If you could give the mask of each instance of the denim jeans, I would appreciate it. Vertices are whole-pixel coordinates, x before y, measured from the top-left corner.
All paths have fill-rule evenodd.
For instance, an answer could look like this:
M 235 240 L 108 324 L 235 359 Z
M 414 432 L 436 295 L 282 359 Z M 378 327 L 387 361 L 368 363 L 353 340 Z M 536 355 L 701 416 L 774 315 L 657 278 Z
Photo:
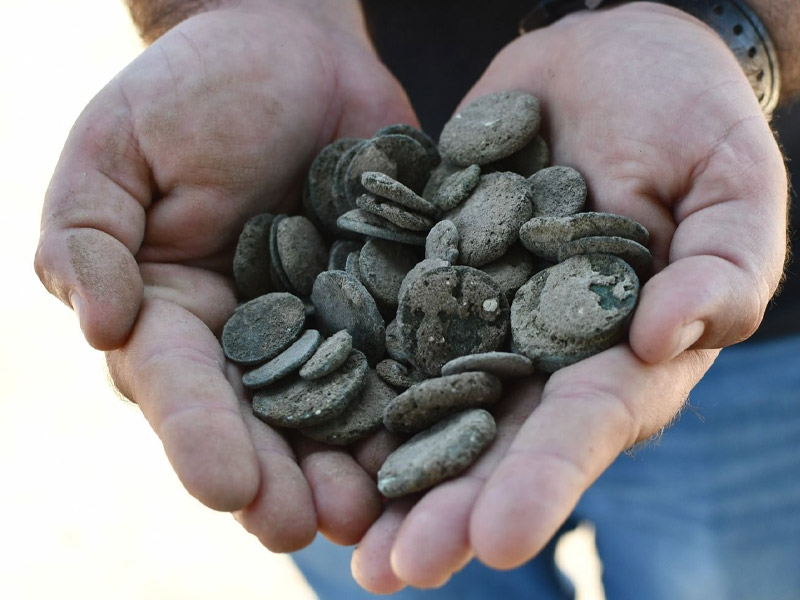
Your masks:
M 800 600 L 800 335 L 727 348 L 692 393 L 680 420 L 655 443 L 618 458 L 584 495 L 569 522 L 588 521 L 594 523 L 598 553 L 603 566 L 603 582 L 608 600 Z M 567 600 L 573 596 L 553 562 L 555 539 L 538 557 L 517 569 L 504 572 L 490 570 L 474 560 L 441 589 L 426 591 L 406 589 L 390 597 L 400 599 L 465 600 L 501 597 L 506 599 Z M 351 549 L 338 547 L 319 537 L 311 546 L 292 556 L 321 599 L 356 600 L 375 597 L 359 588 L 351 578 L 349 564 Z

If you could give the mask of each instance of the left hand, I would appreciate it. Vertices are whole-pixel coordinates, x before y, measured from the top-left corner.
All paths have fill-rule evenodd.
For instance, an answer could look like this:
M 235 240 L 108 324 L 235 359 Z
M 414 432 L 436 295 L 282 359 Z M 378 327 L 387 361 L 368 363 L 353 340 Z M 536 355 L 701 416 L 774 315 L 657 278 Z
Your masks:
M 509 569 L 534 558 L 572 511 L 582 494 L 623 450 L 659 432 L 675 418 L 690 391 L 714 361 L 718 349 L 742 341 L 755 331 L 781 278 L 786 249 L 787 178 L 781 154 L 745 76 L 732 53 L 712 30 L 683 12 L 651 3 L 631 3 L 614 9 L 577 13 L 514 41 L 499 54 L 465 100 L 501 90 L 522 89 L 542 99 L 545 133 L 551 145 L 553 164 L 574 166 L 585 175 L 594 210 L 625 214 L 647 226 L 658 272 L 642 287 L 628 342 L 554 373 L 546 382 L 534 379 L 514 388 L 497 408 L 498 436 L 488 452 L 463 475 L 430 491 L 419 500 L 390 501 L 382 517 L 369 530 L 354 554 L 353 572 L 362 587 L 386 594 L 407 585 L 426 588 L 441 585 L 474 556 L 492 568 Z

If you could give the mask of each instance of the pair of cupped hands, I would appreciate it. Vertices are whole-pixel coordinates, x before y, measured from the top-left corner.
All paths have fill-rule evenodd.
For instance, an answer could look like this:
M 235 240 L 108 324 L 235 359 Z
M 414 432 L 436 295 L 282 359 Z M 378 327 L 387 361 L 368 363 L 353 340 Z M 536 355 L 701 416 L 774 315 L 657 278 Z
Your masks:
M 682 12 L 655 4 L 635 3 L 608 10 L 577 13 L 513 41 L 500 52 L 464 100 L 506 89 L 524 90 L 540 98 L 553 164 L 574 166 L 586 176 L 592 209 L 628 215 L 648 227 L 658 272 L 643 286 L 628 341 L 562 370 L 509 388 L 496 411 L 498 435 L 491 447 L 465 474 L 411 499 L 383 502 L 373 482 L 378 466 L 396 441 L 385 432 L 348 449 L 328 447 L 272 429 L 253 416 L 236 367 L 225 361 L 217 337 L 237 304 L 231 270 L 233 250 L 244 221 L 256 213 L 298 211 L 301 180 L 319 149 L 340 136 L 368 137 L 387 123 L 417 123 L 405 92 L 378 59 L 355 13 L 328 11 L 308 3 L 238 1 L 188 18 L 153 43 L 91 101 L 71 131 L 46 196 L 36 269 L 47 288 L 75 310 L 88 343 L 106 352 L 110 374 L 121 392 L 140 406 L 187 491 L 213 509 L 228 511 L 269 549 L 280 552 L 301 549 L 318 531 L 339 544 L 357 544 L 352 563 L 355 580 L 373 592 L 440 585 L 474 557 L 500 570 L 516 566 L 536 555 L 570 513 L 583 492 L 622 451 L 654 435 L 670 423 L 721 348 L 745 339 L 755 330 L 780 279 L 786 250 L 786 173 L 778 146 L 736 59 L 714 32 Z

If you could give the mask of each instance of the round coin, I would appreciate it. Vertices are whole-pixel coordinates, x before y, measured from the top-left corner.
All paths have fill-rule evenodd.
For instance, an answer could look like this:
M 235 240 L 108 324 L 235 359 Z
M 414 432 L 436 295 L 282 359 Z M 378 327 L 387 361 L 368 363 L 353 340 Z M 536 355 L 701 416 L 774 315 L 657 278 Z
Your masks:
M 637 301 L 639 286 L 638 280 L 632 268 L 620 258 L 606 254 L 589 254 L 575 256 L 540 272 L 518 290 L 511 308 L 512 350 L 530 358 L 537 369 L 550 373 L 611 347 L 621 338 Z
M 509 323 L 508 300 L 491 277 L 476 269 L 464 266 L 445 266 L 426 271 L 414 278 L 400 293 L 397 318 L 404 353 L 412 364 L 427 374 L 434 376 L 439 375 L 442 365 L 458 356 L 499 349 L 507 338 Z
M 426 489 L 463 472 L 471 465 L 494 438 L 497 427 L 491 414 L 482 409 L 470 409 L 452 416 L 441 421 L 429 429 L 417 434 L 389 455 L 378 472 L 378 489 L 386 498 L 394 498 Z
M 226 323 L 222 331 L 221 341 L 225 356 L 235 362 L 245 365 L 257 364 L 273 358 L 291 344 L 302 332 L 305 321 L 305 308 L 302 300 L 291 294 L 280 292 L 275 292 L 258 297 L 238 307 Z
M 439 141 L 439 148 L 443 159 L 455 164 L 463 166 L 487 164 L 511 155 L 526 146 L 538 132 L 541 120 L 539 100 L 527 93 L 520 91 L 502 91 L 475 99 L 460 110 L 444 125 Z

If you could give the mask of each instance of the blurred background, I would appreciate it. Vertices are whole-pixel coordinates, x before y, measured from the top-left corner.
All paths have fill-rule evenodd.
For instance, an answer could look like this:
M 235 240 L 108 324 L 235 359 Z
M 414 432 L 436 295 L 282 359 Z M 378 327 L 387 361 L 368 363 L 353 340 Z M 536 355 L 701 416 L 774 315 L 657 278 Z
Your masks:
M 69 129 L 83 107 L 100 88 L 142 50 L 121 0 L 3 0 L 0 4 L 0 22 L 5 26 L 0 41 L 0 192 L 5 211 L 0 220 L 1 260 L 4 284 L 0 314 L 0 468 L 0 599 L 13 600 L 65 598 L 135 600 L 151 599 L 288 598 L 301 600 L 315 598 L 287 557 L 270 554 L 229 516 L 208 510 L 185 492 L 165 459 L 160 443 L 135 407 L 115 396 L 107 382 L 103 357 L 84 342 L 71 311 L 44 291 L 32 269 L 43 196 Z
M 0 39 L 0 194 L 6 211 L 0 219 L 1 264 L 5 282 L 0 313 L 0 470 L 3 480 L 0 502 L 0 599 L 18 600 L 63 598 L 136 600 L 143 599 L 289 598 L 301 600 L 316 598 L 287 557 L 269 553 L 228 515 L 209 510 L 187 494 L 164 458 L 160 443 L 135 407 L 119 399 L 108 384 L 102 355 L 85 344 L 70 310 L 45 293 L 31 267 L 38 237 L 42 197 L 71 125 L 90 97 L 143 49 L 121 0 L 2 0 L 0 18 L 6 29 Z M 559 547 L 558 559 L 568 573 L 578 578 L 578 600 L 600 600 L 600 565 L 592 550 L 592 530 L 584 525 Z M 453 90 L 455 100 L 467 90 Z

